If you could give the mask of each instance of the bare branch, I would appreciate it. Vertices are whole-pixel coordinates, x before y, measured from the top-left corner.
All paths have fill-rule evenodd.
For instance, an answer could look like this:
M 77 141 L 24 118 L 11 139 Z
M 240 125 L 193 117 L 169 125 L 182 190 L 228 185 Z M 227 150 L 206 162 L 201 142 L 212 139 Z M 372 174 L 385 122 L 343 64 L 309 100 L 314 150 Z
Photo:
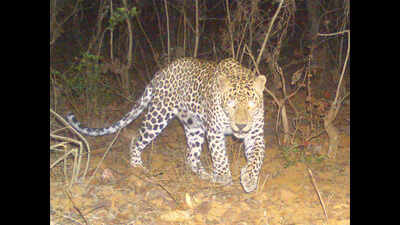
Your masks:
M 276 11 L 271 21 L 267 32 L 264 39 L 261 49 L 257 58 L 256 65 L 258 65 L 261 59 L 262 54 L 264 50 L 269 37 L 270 31 L 271 33 L 272 28 L 277 16 L 279 13 L 281 9 L 282 5 L 284 1 L 285 0 L 281 0 L 277 10 Z

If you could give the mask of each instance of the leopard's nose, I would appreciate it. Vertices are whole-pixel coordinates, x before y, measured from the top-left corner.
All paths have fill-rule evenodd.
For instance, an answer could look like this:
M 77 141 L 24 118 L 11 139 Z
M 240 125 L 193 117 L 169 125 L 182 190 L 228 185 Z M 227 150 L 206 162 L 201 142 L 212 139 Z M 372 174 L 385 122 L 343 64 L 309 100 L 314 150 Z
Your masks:
M 240 131 L 244 129 L 243 128 L 247 127 L 246 126 L 246 124 L 236 124 L 237 127 Z

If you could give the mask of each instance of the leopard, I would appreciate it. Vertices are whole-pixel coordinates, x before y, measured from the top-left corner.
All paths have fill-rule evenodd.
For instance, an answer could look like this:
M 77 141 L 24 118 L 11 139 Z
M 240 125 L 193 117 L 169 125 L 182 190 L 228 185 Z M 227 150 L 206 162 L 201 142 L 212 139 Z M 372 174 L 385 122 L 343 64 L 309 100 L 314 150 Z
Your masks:
M 226 185 L 233 185 L 228 159 L 225 140 L 226 136 L 231 135 L 244 143 L 244 153 L 246 160 L 246 164 L 240 171 L 240 182 L 245 192 L 249 193 L 257 189 L 258 180 L 265 153 L 264 130 L 264 102 L 263 93 L 266 81 L 265 75 L 257 75 L 233 58 L 224 59 L 219 62 L 189 57 L 177 59 L 156 72 L 140 97 L 134 104 L 131 110 L 118 121 L 107 127 L 101 128 L 91 128 L 82 126 L 73 113 L 68 113 L 66 117 L 68 123 L 80 133 L 90 136 L 100 136 L 115 133 L 132 122 L 147 108 L 142 123 L 137 133 L 131 140 L 129 148 L 129 162 L 131 167 L 141 167 L 145 169 L 141 156 L 144 149 L 159 135 L 172 119 L 177 118 L 183 126 L 186 138 L 185 163 L 191 170 L 201 178 L 217 184 Z M 212 162 L 212 172 L 208 172 L 201 163 L 200 156 L 206 138 Z

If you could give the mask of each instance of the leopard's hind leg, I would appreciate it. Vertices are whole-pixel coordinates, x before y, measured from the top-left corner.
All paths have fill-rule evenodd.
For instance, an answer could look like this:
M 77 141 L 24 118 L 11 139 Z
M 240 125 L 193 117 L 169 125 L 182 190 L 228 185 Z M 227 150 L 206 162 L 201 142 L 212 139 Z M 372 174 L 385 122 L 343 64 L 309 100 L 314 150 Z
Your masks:
M 193 114 L 184 111 L 178 114 L 178 116 L 184 127 L 187 143 L 186 164 L 190 167 L 193 172 L 197 174 L 203 179 L 212 179 L 208 172 L 206 172 L 200 160 L 200 157 L 205 137 L 205 131 L 204 126 L 200 119 L 196 118 Z
M 169 107 L 163 107 L 167 104 L 159 103 L 154 99 L 149 105 L 149 107 L 138 133 L 137 138 L 133 137 L 130 144 L 130 165 L 134 167 L 143 167 L 143 163 L 141 158 L 141 154 L 144 148 L 156 138 L 168 124 L 169 121 L 174 118 L 174 114 L 172 110 L 165 110 Z M 162 106 L 161 108 L 157 108 L 156 106 Z

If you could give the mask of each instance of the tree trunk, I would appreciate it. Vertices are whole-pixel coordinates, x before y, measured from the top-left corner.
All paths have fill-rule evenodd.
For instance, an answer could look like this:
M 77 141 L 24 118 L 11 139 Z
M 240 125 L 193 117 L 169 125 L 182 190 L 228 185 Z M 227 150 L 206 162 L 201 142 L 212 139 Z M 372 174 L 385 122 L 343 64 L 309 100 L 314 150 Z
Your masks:
M 331 108 L 324 119 L 324 125 L 326 132 L 327 132 L 329 141 L 328 142 L 329 145 L 328 150 L 328 157 L 331 158 L 335 158 L 339 143 L 339 137 L 338 130 L 333 124 L 333 122 L 336 116 L 335 109 L 334 110 L 332 106 Z

